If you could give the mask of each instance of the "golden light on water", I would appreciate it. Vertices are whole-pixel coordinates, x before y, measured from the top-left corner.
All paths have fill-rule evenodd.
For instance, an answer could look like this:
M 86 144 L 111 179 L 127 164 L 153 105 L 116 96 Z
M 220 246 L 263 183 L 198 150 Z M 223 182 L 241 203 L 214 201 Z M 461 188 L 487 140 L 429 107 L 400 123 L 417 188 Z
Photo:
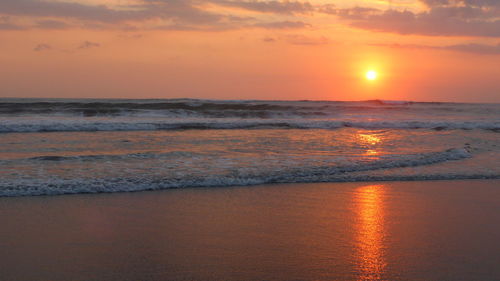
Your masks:
M 355 197 L 357 217 L 356 233 L 357 237 L 357 257 L 359 272 L 358 280 L 382 280 L 382 275 L 386 266 L 384 248 L 384 202 L 383 198 L 384 194 L 384 185 L 370 185 L 361 187 L 356 190 Z
M 381 138 L 378 136 L 374 134 L 363 133 L 359 133 L 358 136 L 361 142 L 365 144 L 373 145 L 377 144 L 381 142 Z
M 373 156 L 377 156 L 381 154 L 381 151 L 379 151 L 379 145 L 383 140 L 382 136 L 376 133 L 363 131 L 361 131 L 356 134 L 356 140 L 365 150 L 364 154 L 362 155 L 373 157 Z

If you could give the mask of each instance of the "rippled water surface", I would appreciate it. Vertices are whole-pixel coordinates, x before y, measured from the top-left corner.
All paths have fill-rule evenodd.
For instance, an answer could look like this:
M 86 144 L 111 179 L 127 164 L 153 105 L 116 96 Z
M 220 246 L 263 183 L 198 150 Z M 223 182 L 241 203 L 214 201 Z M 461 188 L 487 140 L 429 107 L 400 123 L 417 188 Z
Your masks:
M 37 101 L 29 100 L 4 100 L 0 105 L 0 149 L 0 196 L 34 195 L 92 192 L 108 192 L 193 187 L 247 185 L 274 183 L 349 181 L 500 178 L 500 105 L 491 104 L 403 103 L 375 101 L 359 102 L 306 102 L 212 101 L 190 100 L 142 101 L 76 100 Z

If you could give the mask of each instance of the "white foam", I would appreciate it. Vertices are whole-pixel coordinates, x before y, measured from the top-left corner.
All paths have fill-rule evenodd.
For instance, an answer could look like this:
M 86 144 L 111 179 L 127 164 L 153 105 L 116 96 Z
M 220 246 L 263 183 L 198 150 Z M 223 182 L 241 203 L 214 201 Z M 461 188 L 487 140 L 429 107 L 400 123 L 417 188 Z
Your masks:
M 101 131 L 145 131 L 168 130 L 203 129 L 247 129 L 270 128 L 313 129 L 336 129 L 344 127 L 348 127 L 370 129 L 425 129 L 448 130 L 462 129 L 463 130 L 481 129 L 490 130 L 500 130 L 500 122 L 490 121 L 378 121 L 325 120 L 325 119 L 304 120 L 286 119 L 235 119 L 231 120 L 207 119 L 167 120 L 161 119 L 142 121 L 126 119 L 122 121 L 118 120 L 96 120 L 47 120 L 39 121 L 35 120 L 7 121 L 0 123 L 0 133 L 54 132 Z
M 264 166 L 259 170 L 247 170 L 243 167 L 224 174 L 216 175 L 196 176 L 190 171 L 183 173 L 179 171 L 175 176 L 167 177 L 159 175 L 144 173 L 136 173 L 131 176 L 95 178 L 60 178 L 54 175 L 44 178 L 31 179 L 24 177 L 7 180 L 0 182 L 0 196 L 22 196 L 112 192 L 123 192 L 177 188 L 198 187 L 233 186 L 241 186 L 272 183 L 326 182 L 345 181 L 380 180 L 419 180 L 469 178 L 499 178 L 500 175 L 478 174 L 471 175 L 455 174 L 445 174 L 410 176 L 399 176 L 377 177 L 353 174 L 357 172 L 406 167 L 412 167 L 433 164 L 448 161 L 465 159 L 472 155 L 465 149 L 461 148 L 437 152 L 419 154 L 401 155 L 368 163 L 354 163 L 342 166 L 311 166 L 298 168 L 271 170 Z

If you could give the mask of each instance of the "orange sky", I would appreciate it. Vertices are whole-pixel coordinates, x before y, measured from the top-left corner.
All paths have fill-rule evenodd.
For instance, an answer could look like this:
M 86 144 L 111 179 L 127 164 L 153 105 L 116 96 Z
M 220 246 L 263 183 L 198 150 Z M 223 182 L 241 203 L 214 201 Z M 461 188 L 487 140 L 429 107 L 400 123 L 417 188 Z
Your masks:
M 500 0 L 422 0 L 320 1 L 180 0 L 1 0 L 0 8 L 0 97 L 42 97 L 171 98 L 250 99 L 296 99 L 347 100 L 386 99 L 430 101 L 500 102 Z M 377 81 L 367 81 L 363 75 L 370 68 L 380 73 Z

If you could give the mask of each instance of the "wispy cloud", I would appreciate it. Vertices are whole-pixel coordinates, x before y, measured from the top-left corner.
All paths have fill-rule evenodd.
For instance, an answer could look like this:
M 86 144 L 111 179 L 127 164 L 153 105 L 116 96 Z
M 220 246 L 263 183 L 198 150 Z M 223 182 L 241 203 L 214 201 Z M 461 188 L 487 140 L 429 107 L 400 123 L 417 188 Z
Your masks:
M 312 37 L 304 35 L 289 35 L 284 39 L 289 43 L 295 45 L 324 45 L 329 43 L 331 41 L 326 37 Z
M 272 43 L 276 42 L 276 39 L 272 37 L 266 37 L 262 39 L 262 41 L 268 43 Z
M 211 2 L 219 5 L 239 8 L 247 10 L 265 13 L 288 14 L 298 14 L 309 13 L 314 12 L 316 8 L 312 4 L 308 2 L 292 1 L 258 1 L 224 0 L 214 0 L 206 2 Z
M 137 0 L 132 4 L 116 6 L 91 4 L 82 0 L 78 1 L 32 0 L 0 0 L 0 15 L 25 18 L 32 18 L 32 25 L 19 25 L 9 21 L 0 21 L 0 29 L 19 29 L 34 28 L 59 29 L 72 27 L 93 29 L 147 30 L 220 31 L 259 27 L 273 29 L 304 28 L 314 24 L 313 15 L 321 13 L 342 19 L 344 23 L 359 28 L 374 31 L 435 36 L 500 37 L 500 0 L 418 0 L 426 7 L 425 11 L 416 12 L 408 9 L 392 9 L 382 10 L 370 6 L 360 7 L 340 8 L 332 4 L 319 4 L 309 1 L 247 0 Z
M 468 44 L 464 44 L 452 45 L 444 47 L 443 48 L 456 51 L 467 52 L 472 53 L 483 54 L 500 55 L 500 43 L 496 45 L 491 45 L 479 44 L 472 43 Z
M 299 29 L 308 27 L 312 26 L 310 24 L 300 21 L 279 21 L 275 22 L 272 22 L 260 23 L 253 25 L 256 27 L 260 27 L 270 29 Z
M 69 54 L 75 53 L 76 51 L 83 50 L 100 47 L 102 45 L 100 44 L 95 42 L 87 41 L 83 41 L 75 47 L 69 48 L 61 48 L 45 43 L 40 43 L 36 45 L 33 49 L 33 50 L 38 52 L 45 51 L 54 50 L 52 51 L 57 51 Z
M 500 55 L 500 43 L 496 45 L 492 45 L 471 43 L 464 44 L 459 44 L 443 46 L 418 45 L 416 44 L 371 44 L 369 45 L 377 46 L 393 48 L 406 49 L 427 49 L 448 50 L 462 52 L 478 54 L 485 55 Z
M 0 14 L 25 17 L 32 17 L 36 19 L 36 28 L 64 28 L 69 27 L 64 20 L 70 19 L 75 22 L 75 27 L 86 28 L 116 28 L 123 29 L 124 24 L 139 29 L 189 30 L 214 31 L 255 27 L 274 28 L 298 28 L 305 25 L 299 20 L 294 21 L 289 19 L 280 21 L 279 16 L 303 14 L 314 11 L 315 7 L 308 2 L 288 1 L 257 1 L 223 0 L 140 0 L 135 5 L 122 6 L 118 9 L 112 6 L 83 4 L 85 2 L 66 2 L 46 0 L 1 0 L 0 5 Z M 237 11 L 230 13 L 204 9 L 207 4 L 240 9 L 259 13 L 276 15 L 273 20 L 268 17 L 264 20 L 258 18 L 239 15 Z
M 25 29 L 24 27 L 16 24 L 12 23 L 10 17 L 6 16 L 0 16 L 0 30 L 21 30 Z
M 297 45 L 310 46 L 321 45 L 325 45 L 330 43 L 330 39 L 326 37 L 322 36 L 319 37 L 309 36 L 302 34 L 286 34 L 288 35 L 284 35 L 275 37 L 265 37 L 261 40 L 266 43 L 283 42 L 288 44 Z
M 50 50 L 53 48 L 49 45 L 44 43 L 39 43 L 41 44 L 36 45 L 33 50 L 38 52 L 43 51 Z
M 402 34 L 416 34 L 434 36 L 461 36 L 484 37 L 500 37 L 500 1 L 492 0 L 420 0 L 428 7 L 427 11 L 417 13 L 406 10 L 379 10 L 371 8 L 359 7 L 337 10 L 336 14 L 340 17 L 346 20 L 353 26 L 364 29 L 376 31 L 390 32 Z
M 87 41 L 85 41 L 81 43 L 77 48 L 78 49 L 87 49 L 99 47 L 102 46 L 98 43 Z
M 66 23 L 62 21 L 54 20 L 41 20 L 36 22 L 36 28 L 49 29 L 64 29 L 69 27 L 70 26 Z

